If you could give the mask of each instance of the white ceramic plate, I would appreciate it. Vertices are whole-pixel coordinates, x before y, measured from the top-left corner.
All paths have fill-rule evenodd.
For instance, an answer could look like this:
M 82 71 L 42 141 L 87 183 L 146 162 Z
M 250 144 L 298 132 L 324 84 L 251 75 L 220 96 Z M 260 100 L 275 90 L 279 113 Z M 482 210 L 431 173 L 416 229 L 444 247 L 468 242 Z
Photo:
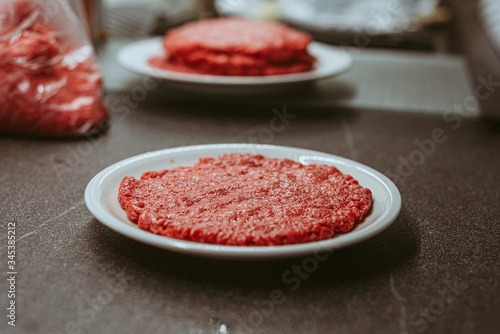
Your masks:
M 174 88 L 204 93 L 247 94 L 266 93 L 282 91 L 298 85 L 341 74 L 349 69 L 352 65 L 352 60 L 347 51 L 328 45 L 316 42 L 309 43 L 309 52 L 318 59 L 313 71 L 299 73 L 265 76 L 222 76 L 185 73 L 159 69 L 148 65 L 148 58 L 164 54 L 160 38 L 150 38 L 129 44 L 121 48 L 117 54 L 117 60 L 124 67 L 131 71 L 163 80 L 170 86 Z
M 85 202 L 91 213 L 106 226 L 125 236 L 150 245 L 177 252 L 200 256 L 231 259 L 262 259 L 308 255 L 326 251 L 330 251 L 357 243 L 372 237 L 386 229 L 398 216 L 401 206 L 401 196 L 395 185 L 385 176 L 371 168 L 351 160 L 321 152 L 282 146 L 247 144 L 214 144 L 208 145 L 190 146 L 166 149 L 147 153 L 132 157 L 116 163 L 97 174 L 89 183 L 85 192 Z M 372 207 L 365 219 L 347 234 L 339 234 L 328 240 L 294 245 L 272 246 L 231 246 L 207 244 L 180 240 L 153 234 L 140 229 L 130 221 L 118 201 L 118 190 L 121 180 L 126 176 L 140 177 L 146 171 L 159 170 L 182 166 L 194 165 L 200 157 L 210 156 L 215 157 L 228 152 L 239 152 L 259 154 L 269 157 L 286 158 L 306 164 L 318 163 L 336 166 L 339 170 L 354 177 L 364 187 L 368 188 L 372 191 L 373 199 Z

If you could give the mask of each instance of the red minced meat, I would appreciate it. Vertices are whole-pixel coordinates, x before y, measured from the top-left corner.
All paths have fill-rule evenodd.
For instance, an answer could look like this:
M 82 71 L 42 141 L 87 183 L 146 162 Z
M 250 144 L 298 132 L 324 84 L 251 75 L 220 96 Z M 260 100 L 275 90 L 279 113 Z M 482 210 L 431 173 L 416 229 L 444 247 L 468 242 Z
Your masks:
M 310 35 L 286 26 L 280 23 L 264 22 L 240 18 L 220 18 L 197 21 L 168 31 L 163 40 L 163 46 L 167 56 L 157 56 L 150 59 L 149 64 L 154 67 L 175 71 L 217 75 L 248 76 L 273 75 L 310 71 L 314 65 L 315 59 L 308 53 L 307 48 L 312 39 Z
M 200 158 L 198 163 L 191 167 L 181 167 L 144 173 L 140 179 L 125 176 L 119 188 L 119 201 L 131 221 L 138 224 L 139 228 L 150 232 L 172 238 L 212 244 L 257 246 L 294 244 L 329 239 L 337 233 L 347 233 L 367 214 L 372 202 L 371 190 L 362 187 L 355 179 L 332 166 L 317 164 L 306 165 L 286 159 L 267 158 L 261 155 L 228 153 L 215 158 Z

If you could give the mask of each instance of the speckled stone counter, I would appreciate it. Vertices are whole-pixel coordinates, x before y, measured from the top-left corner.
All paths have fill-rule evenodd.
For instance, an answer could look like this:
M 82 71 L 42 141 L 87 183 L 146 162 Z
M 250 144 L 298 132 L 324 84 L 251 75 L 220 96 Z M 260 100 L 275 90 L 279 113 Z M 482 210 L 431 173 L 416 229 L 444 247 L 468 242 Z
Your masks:
M 350 158 L 375 168 L 390 177 L 397 184 L 403 199 L 402 211 L 396 222 L 380 235 L 359 244 L 333 253 L 310 272 L 301 271 L 303 258 L 263 261 L 229 261 L 192 257 L 158 249 L 123 237 L 99 223 L 88 211 L 83 200 L 84 189 L 91 178 L 108 165 L 136 154 L 169 147 L 209 143 L 249 142 L 249 138 L 257 138 L 260 130 L 269 126 L 273 107 L 238 107 L 194 102 L 176 103 L 163 96 L 161 85 L 140 102 L 124 109 L 120 94 L 110 94 L 113 127 L 101 137 L 79 140 L 40 140 L 6 137 L 0 139 L 2 243 L 1 247 L 3 275 L 7 278 L 7 223 L 15 223 L 17 240 L 16 269 L 16 328 L 7 325 L 7 280 L 2 280 L 1 308 L 5 314 L 0 324 L 1 333 L 384 333 L 495 333 L 500 327 L 500 263 L 499 189 L 500 151 L 499 122 L 479 119 L 451 122 L 439 117 L 410 116 L 406 114 L 287 107 L 288 113 L 295 116 L 283 130 L 263 139 L 270 143 L 318 150 Z M 415 142 L 429 142 L 437 128 L 442 130 L 441 140 L 425 151 Z

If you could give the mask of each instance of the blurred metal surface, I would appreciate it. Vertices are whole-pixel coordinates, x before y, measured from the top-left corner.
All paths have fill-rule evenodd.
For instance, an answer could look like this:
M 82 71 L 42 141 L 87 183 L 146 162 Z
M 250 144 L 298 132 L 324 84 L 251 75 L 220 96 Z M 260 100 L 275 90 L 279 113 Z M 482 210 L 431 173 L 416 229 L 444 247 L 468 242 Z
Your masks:
M 383 0 L 370 1 L 366 0 L 349 1 L 343 0 L 311 0 L 307 1 L 297 0 L 217 0 L 215 5 L 220 15 L 235 16 L 244 16 L 261 19 L 272 20 L 280 20 L 299 29 L 307 31 L 312 34 L 316 40 L 332 44 L 392 48 L 431 51 L 443 49 L 437 40 L 442 34 L 442 27 L 450 21 L 452 13 L 447 7 L 439 6 L 440 0 L 403 0 L 399 1 Z
M 111 36 L 133 37 L 150 35 L 155 33 L 162 34 L 167 28 L 181 23 L 189 19 L 196 17 L 196 2 L 193 0 L 144 0 L 139 2 L 132 0 L 104 0 L 103 5 L 103 24 L 106 31 Z
M 500 55 L 500 1 L 496 0 L 480 0 L 478 4 L 478 15 L 487 36 L 498 54 Z

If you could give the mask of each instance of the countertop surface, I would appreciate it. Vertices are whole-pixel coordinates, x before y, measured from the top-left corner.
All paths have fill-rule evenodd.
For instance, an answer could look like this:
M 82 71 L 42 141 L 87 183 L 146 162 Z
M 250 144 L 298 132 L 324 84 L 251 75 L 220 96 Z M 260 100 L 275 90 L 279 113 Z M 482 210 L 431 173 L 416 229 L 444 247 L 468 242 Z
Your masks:
M 500 326 L 500 286 L 500 228 L 498 223 L 499 203 L 500 138 L 498 121 L 458 118 L 451 122 L 439 117 L 389 113 L 286 107 L 290 120 L 283 130 L 259 139 L 259 132 L 267 127 L 274 114 L 271 108 L 239 107 L 193 102 L 177 103 L 163 97 L 160 86 L 142 101 L 123 109 L 124 102 L 117 102 L 111 110 L 114 125 L 101 137 L 78 140 L 39 140 L 3 137 L 0 146 L 2 172 L 0 193 L 4 203 L 1 208 L 3 241 L 1 248 L 4 276 L 7 271 L 7 223 L 15 223 L 17 236 L 16 328 L 8 327 L 6 317 L 0 324 L 1 331 L 25 333 L 411 333 L 494 333 Z M 82 200 L 85 187 L 92 177 L 104 168 L 125 158 L 153 150 L 194 144 L 250 142 L 251 137 L 265 143 L 313 149 L 353 159 L 381 171 L 393 180 L 401 192 L 403 204 L 400 216 L 390 228 L 368 241 L 333 253 L 310 272 L 302 271 L 305 258 L 264 261 L 229 261 L 192 257 L 158 249 L 126 238 L 105 227 L 90 214 Z M 6 279 L 2 283 L 1 308 L 7 312 Z M 441 142 L 429 143 L 436 129 L 442 129 Z M 121 94 L 109 94 L 110 101 L 120 101 Z M 424 149 L 415 142 L 427 142 L 429 149 Z M 287 99 L 275 107 L 282 111 Z
M 107 93 L 113 125 L 100 136 L 71 140 L 50 140 L 0 136 L 0 194 L 3 204 L 0 208 L 2 241 L 0 248 L 2 274 L 0 304 L 3 314 L 0 326 L 0 333 L 231 333 L 497 333 L 500 326 L 500 177 L 500 122 L 498 117 L 483 117 L 498 113 L 498 94 L 483 103 L 483 116 L 428 110 L 424 113 L 400 111 L 335 104 L 309 105 L 294 94 L 266 99 L 227 100 L 223 98 L 199 99 L 194 96 L 175 97 L 163 84 L 144 86 L 144 77 L 133 76 L 120 79 L 128 83 Z M 183 255 L 139 243 L 110 230 L 91 215 L 84 203 L 85 187 L 94 175 L 113 163 L 138 154 L 166 148 L 200 144 L 249 142 L 290 146 L 321 151 L 355 160 L 382 172 L 397 185 L 402 197 L 402 211 L 391 227 L 367 241 L 317 258 L 306 257 L 259 261 L 220 260 Z M 16 227 L 15 286 L 11 285 L 8 263 L 8 228 Z M 485 79 L 490 73 L 476 62 L 471 67 L 472 93 L 480 74 Z M 8 325 L 9 304 L 15 299 L 16 327 Z M 277 112 L 285 113 L 287 117 L 278 131 L 272 126 Z M 450 102 L 464 103 L 463 96 Z M 7 296 L 14 287 L 15 297 Z M 494 72 L 492 81 L 500 81 Z

